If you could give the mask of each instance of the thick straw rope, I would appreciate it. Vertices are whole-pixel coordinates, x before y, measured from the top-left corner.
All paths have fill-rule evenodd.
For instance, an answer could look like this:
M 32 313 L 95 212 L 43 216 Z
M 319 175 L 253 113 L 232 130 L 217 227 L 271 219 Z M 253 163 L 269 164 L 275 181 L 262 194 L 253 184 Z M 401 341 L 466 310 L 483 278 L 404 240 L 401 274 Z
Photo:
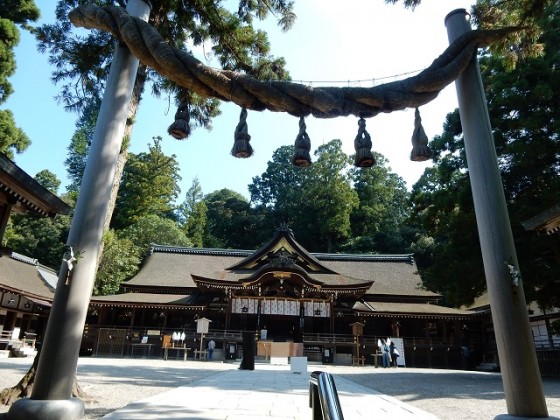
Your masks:
M 170 46 L 152 26 L 140 19 L 128 15 L 124 9 L 113 6 L 102 6 L 85 5 L 74 9 L 69 15 L 70 21 L 77 27 L 93 28 L 108 31 L 127 47 L 141 62 L 182 87 L 203 96 L 233 102 L 243 108 L 257 111 L 268 110 L 276 112 L 285 112 L 298 117 L 312 115 L 318 118 L 330 118 L 352 115 L 365 118 L 372 117 L 382 112 L 387 113 L 411 107 L 415 108 L 425 104 L 436 98 L 440 91 L 458 77 L 473 57 L 477 48 L 485 47 L 517 30 L 513 28 L 468 32 L 457 39 L 427 68 L 418 74 L 406 79 L 368 88 L 354 87 L 322 87 L 314 88 L 296 83 L 280 81 L 261 81 L 248 75 L 232 71 L 218 70 L 208 67 L 188 53 Z

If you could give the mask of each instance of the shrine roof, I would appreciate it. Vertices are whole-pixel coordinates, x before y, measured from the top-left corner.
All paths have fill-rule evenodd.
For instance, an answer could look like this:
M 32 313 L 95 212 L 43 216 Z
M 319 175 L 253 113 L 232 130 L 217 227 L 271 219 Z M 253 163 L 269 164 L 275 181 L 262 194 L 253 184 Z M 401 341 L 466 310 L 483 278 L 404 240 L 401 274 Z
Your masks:
M 6 202 L 8 202 L 12 205 L 11 210 L 20 214 L 32 214 L 42 216 L 53 216 L 57 214 L 69 214 L 72 208 L 43 186 L 20 168 L 5 155 L 0 152 L 0 206 Z
M 256 261 L 253 257 L 256 251 L 207 248 L 196 248 L 153 245 L 151 254 L 138 274 L 123 285 L 127 290 L 141 289 L 145 291 L 152 289 L 197 289 L 192 275 L 208 279 L 236 282 L 251 275 L 252 270 L 237 268 L 246 266 L 248 261 Z M 366 294 L 421 296 L 438 297 L 438 294 L 424 290 L 420 286 L 421 280 L 412 256 L 408 254 L 400 255 L 344 254 L 309 253 L 312 258 L 317 261 L 324 270 L 309 273 L 310 277 L 332 287 L 342 287 L 374 282 Z
M 477 314 L 470 311 L 447 307 L 434 304 L 424 303 L 381 302 L 355 302 L 353 309 L 364 316 L 378 316 L 383 317 L 390 316 L 398 318 L 448 318 L 467 319 Z
M 190 307 L 194 309 L 203 307 L 211 301 L 211 296 L 195 293 L 190 295 L 178 294 L 164 294 L 142 293 L 124 293 L 122 294 L 99 296 L 92 296 L 90 303 L 91 306 L 125 306 L 151 308 L 161 308 L 172 309 Z
M 52 284 L 57 278 L 56 273 L 52 270 L 39 264 L 37 260 L 13 252 L 9 252 L 4 254 L 0 254 L 0 274 L 1 288 L 4 290 L 24 295 L 30 298 L 36 298 L 41 300 L 52 301 L 55 288 Z
M 549 208 L 542 212 L 527 220 L 522 222 L 522 226 L 523 226 L 525 230 L 532 230 L 536 232 L 541 235 L 549 235 L 555 233 L 560 232 L 560 204 L 556 204 L 554 207 Z

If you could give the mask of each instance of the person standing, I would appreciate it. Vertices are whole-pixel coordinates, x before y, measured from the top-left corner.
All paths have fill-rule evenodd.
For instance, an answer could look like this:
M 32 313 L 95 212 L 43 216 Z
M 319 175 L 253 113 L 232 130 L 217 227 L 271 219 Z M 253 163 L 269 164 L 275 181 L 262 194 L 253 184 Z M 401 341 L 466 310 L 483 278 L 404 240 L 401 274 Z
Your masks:
M 397 367 L 397 358 L 399 355 L 398 351 L 396 350 L 394 341 L 391 340 L 389 346 L 389 351 L 391 363 L 392 368 L 393 367 Z
M 382 353 L 382 366 L 385 368 L 389 368 L 390 363 L 389 352 L 389 348 L 385 339 L 381 339 L 381 349 L 380 349 Z
M 213 354 L 216 344 L 214 340 L 212 338 L 208 343 L 207 347 L 208 353 L 208 359 L 211 360 L 212 360 Z

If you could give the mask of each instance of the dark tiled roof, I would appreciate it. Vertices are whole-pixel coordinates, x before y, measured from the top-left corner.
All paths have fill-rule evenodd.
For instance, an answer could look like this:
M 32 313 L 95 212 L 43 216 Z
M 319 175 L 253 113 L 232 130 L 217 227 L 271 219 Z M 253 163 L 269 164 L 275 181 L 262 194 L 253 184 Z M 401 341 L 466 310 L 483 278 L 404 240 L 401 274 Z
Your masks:
M 475 299 L 472 304 L 462 306 L 461 309 L 467 310 L 475 312 L 484 311 L 488 311 L 490 308 L 490 301 L 489 296 L 487 291 L 484 292 L 484 293 L 476 298 Z
M 172 252 L 171 248 L 167 247 L 163 252 L 156 247 L 138 274 L 123 285 L 126 286 L 152 286 L 158 288 L 197 288 L 193 280 L 192 281 L 191 273 L 222 280 L 234 280 L 230 274 L 223 269 L 241 260 L 241 256 L 233 256 L 211 250 L 207 250 L 208 252 L 202 254 L 201 249 L 194 249 L 194 253 L 188 253 L 186 248 L 178 248 L 178 252 Z
M 546 210 L 527 220 L 522 222 L 523 227 L 527 230 L 531 230 L 536 231 L 540 234 L 544 234 L 548 235 L 556 232 L 560 232 L 560 204 L 558 204 Z
M 172 307 L 183 308 L 186 306 L 199 306 L 206 305 L 212 297 L 203 295 L 195 294 L 190 295 L 172 294 L 132 293 L 123 293 L 125 294 L 102 296 L 96 296 L 92 297 L 90 304 L 94 306 L 102 306 L 106 305 L 110 306 L 117 305 L 125 306 L 130 305 L 136 307 L 159 307 L 174 308 Z
M 208 278 L 229 281 L 236 281 L 248 275 L 248 272 L 238 272 L 225 269 L 234 266 L 254 253 L 254 251 L 176 247 L 155 245 L 144 266 L 138 274 L 123 286 L 130 288 L 138 287 L 169 288 L 196 288 L 190 274 Z M 310 276 L 331 286 L 349 286 L 370 281 L 375 281 L 367 294 L 436 297 L 440 295 L 419 288 L 420 280 L 412 255 L 362 255 L 340 254 L 311 254 L 324 265 L 338 274 L 321 274 L 311 273 Z
M 50 282 L 54 276 L 56 278 L 56 273 L 48 268 L 38 264 L 37 260 L 32 259 L 15 253 L 5 254 L 0 256 L 0 284 L 2 288 L 32 297 L 36 297 L 48 301 L 52 301 L 54 294 L 54 288 L 50 286 L 48 281 L 46 281 L 46 276 Z
M 411 255 L 390 256 L 372 255 L 358 255 L 351 258 L 337 258 L 333 257 L 328 260 L 324 260 L 326 264 L 339 273 L 349 275 L 358 278 L 362 278 L 375 281 L 366 294 L 383 295 L 412 296 L 419 296 L 436 297 L 440 295 L 426 290 L 421 287 L 421 279 L 418 273 L 417 267 Z
M 0 152 L 0 195 L 6 195 L 12 199 L 17 203 L 12 207 L 12 211 L 24 214 L 28 213 L 35 214 L 42 216 L 53 216 L 56 214 L 70 214 L 71 208 L 67 204 L 40 184 L 15 164 L 5 155 Z
M 398 317 L 412 317 L 416 318 L 421 317 L 434 318 L 443 317 L 447 318 L 452 317 L 456 317 L 461 319 L 470 317 L 474 314 L 470 311 L 456 309 L 433 304 L 421 303 L 378 302 L 370 302 L 366 303 L 360 302 L 356 302 L 353 309 L 365 315 L 376 316 L 382 316 L 384 317 L 388 315 Z

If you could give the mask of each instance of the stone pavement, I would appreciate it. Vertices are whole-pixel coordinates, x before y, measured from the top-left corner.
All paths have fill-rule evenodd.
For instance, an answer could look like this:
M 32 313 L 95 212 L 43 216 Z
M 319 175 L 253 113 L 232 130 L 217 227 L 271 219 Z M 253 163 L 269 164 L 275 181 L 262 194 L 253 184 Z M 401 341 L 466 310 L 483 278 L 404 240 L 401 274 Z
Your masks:
M 290 370 L 290 366 L 257 363 L 254 370 L 232 370 L 216 373 L 210 373 L 208 377 L 155 396 L 134 402 L 103 417 L 108 420 L 192 419 L 207 420 L 275 419 L 281 420 L 312 419 L 312 413 L 309 403 L 309 389 L 310 373 L 316 370 L 325 370 L 320 366 L 308 365 L 308 372 L 297 373 Z M 377 392 L 340 377 L 333 375 L 345 420 L 378 418 L 409 419 L 436 419 L 436 417 L 394 398 Z

